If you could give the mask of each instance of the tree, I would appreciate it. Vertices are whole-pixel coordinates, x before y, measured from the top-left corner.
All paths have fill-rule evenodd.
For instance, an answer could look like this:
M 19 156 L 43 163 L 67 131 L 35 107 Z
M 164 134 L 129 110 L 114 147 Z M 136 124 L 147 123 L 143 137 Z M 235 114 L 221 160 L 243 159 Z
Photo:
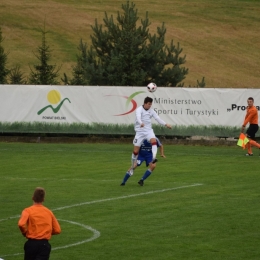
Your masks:
M 40 64 L 36 65 L 34 65 L 34 70 L 30 68 L 31 72 L 29 76 L 29 82 L 30 84 L 41 85 L 56 85 L 60 83 L 57 81 L 58 75 L 59 77 L 58 73 L 61 67 L 60 66 L 57 70 L 55 65 L 49 65 L 48 63 L 51 57 L 51 53 L 50 48 L 47 44 L 46 41 L 46 34 L 45 25 L 43 30 L 41 30 L 42 36 L 42 45 L 38 47 L 38 54 L 35 54 L 36 58 L 40 61 Z
M 79 53 L 77 56 L 77 62 L 76 66 L 73 67 L 73 76 L 72 80 L 69 80 L 66 74 L 64 74 L 64 78 L 60 79 L 67 85 L 87 85 L 88 83 L 87 76 L 84 74 L 86 73 L 85 66 L 87 59 L 87 45 L 81 40 L 78 48 L 79 52 Z
M 197 79 L 197 84 L 198 85 L 194 86 L 189 85 L 189 87 L 197 88 L 195 87 L 200 88 L 204 88 L 206 86 L 205 77 L 203 77 L 200 83 L 199 79 L 198 81 Z
M 144 20 L 141 19 L 138 27 L 139 18 L 137 15 L 137 10 L 134 3 L 127 1 L 126 4 L 122 4 L 123 14 L 117 13 L 116 24 L 112 15 L 110 19 L 105 11 L 104 28 L 95 19 L 95 25 L 91 27 L 94 33 L 91 37 L 92 44 L 86 53 L 86 57 L 82 58 L 82 63 L 78 63 L 73 69 L 74 73 L 80 68 L 84 71 L 83 75 L 88 84 L 95 85 L 140 86 L 145 85 L 152 81 L 161 86 L 177 86 L 185 77 L 188 73 L 188 69 L 182 66 L 185 62 L 186 56 L 181 56 L 182 50 L 179 43 L 175 46 L 172 40 L 169 46 L 165 44 L 165 37 L 166 31 L 164 23 L 157 29 L 157 33 L 153 35 L 149 33 L 149 26 L 148 11 Z M 82 43 L 79 48 L 83 55 L 85 46 Z
M 21 67 L 17 65 L 16 67 L 10 70 L 9 75 L 9 80 L 10 84 L 26 84 L 27 82 L 25 78 L 24 79 L 24 75 L 21 71 L 20 68 Z
M 7 53 L 6 54 L 2 45 L 3 40 L 2 35 L 2 31 L 0 26 L 0 84 L 6 84 L 7 82 L 7 76 L 9 72 L 9 71 L 6 67 L 7 62 L 7 58 L 8 54 Z

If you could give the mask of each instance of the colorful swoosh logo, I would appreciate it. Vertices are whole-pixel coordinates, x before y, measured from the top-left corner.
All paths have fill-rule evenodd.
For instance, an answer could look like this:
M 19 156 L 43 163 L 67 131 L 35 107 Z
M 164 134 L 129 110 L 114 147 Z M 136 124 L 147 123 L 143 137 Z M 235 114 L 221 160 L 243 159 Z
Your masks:
M 45 111 L 46 109 L 51 108 L 55 114 L 56 113 L 59 111 L 65 100 L 68 100 L 70 104 L 71 102 L 68 98 L 64 98 L 59 105 L 55 108 L 51 105 L 49 105 L 43 108 L 36 113 L 39 115 Z
M 115 115 L 113 116 L 121 116 L 129 114 L 133 112 L 137 108 L 137 104 L 135 100 L 133 98 L 137 95 L 143 93 L 145 93 L 145 91 L 138 91 L 140 92 L 136 92 L 131 95 L 128 97 L 129 96 L 113 95 L 105 95 L 108 96 L 117 96 L 122 97 L 128 100 L 126 102 L 126 107 L 128 107 L 131 101 L 132 105 L 132 108 L 128 111 L 124 113 Z

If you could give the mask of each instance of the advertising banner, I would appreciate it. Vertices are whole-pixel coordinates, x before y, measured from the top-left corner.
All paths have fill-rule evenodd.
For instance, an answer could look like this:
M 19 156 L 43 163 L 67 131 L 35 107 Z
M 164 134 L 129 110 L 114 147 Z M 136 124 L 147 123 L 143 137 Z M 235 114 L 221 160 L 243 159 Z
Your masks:
M 260 91 L 255 89 L 224 89 L 220 88 L 216 89 L 206 88 L 168 88 L 158 87 L 156 92 L 151 93 L 144 87 L 113 87 L 91 86 L 64 86 L 0 85 L 0 123 L 12 123 L 16 122 L 31 123 L 35 122 L 48 123 L 65 123 L 69 124 L 78 123 L 90 124 L 92 123 L 115 124 L 133 124 L 135 117 L 135 111 L 138 106 L 142 105 L 145 97 L 149 96 L 153 98 L 153 108 L 162 119 L 169 124 L 173 125 L 192 126 L 241 126 L 246 112 L 247 102 L 247 98 L 251 96 L 255 99 L 255 104 L 259 111 L 260 99 Z

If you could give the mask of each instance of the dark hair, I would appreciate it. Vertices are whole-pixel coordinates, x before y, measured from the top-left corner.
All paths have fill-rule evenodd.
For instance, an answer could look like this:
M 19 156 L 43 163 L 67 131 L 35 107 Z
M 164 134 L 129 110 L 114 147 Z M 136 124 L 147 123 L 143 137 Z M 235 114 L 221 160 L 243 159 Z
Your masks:
M 254 101 L 253 97 L 249 97 L 248 100 L 252 100 L 254 103 Z
M 153 99 L 152 98 L 147 96 L 144 100 L 144 104 L 148 103 L 148 102 L 152 103 L 153 101 Z
M 40 203 L 44 201 L 45 196 L 45 192 L 44 188 L 38 187 L 37 187 L 34 192 L 33 197 L 33 201 L 37 203 Z

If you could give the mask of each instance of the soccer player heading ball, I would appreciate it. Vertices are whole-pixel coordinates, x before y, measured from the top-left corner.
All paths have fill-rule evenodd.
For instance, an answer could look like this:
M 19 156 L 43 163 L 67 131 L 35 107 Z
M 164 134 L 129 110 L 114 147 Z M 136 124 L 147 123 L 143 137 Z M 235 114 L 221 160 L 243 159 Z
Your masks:
M 153 162 L 157 161 L 156 157 L 157 153 L 157 143 L 156 138 L 154 132 L 152 128 L 151 118 L 153 117 L 158 123 L 165 126 L 170 129 L 171 129 L 171 125 L 168 124 L 163 121 L 151 107 L 152 107 L 153 98 L 147 97 L 144 100 L 144 104 L 136 109 L 135 130 L 136 133 L 133 141 L 134 147 L 131 160 L 132 162 L 132 168 L 134 168 L 136 162 L 140 147 L 144 139 L 145 139 L 149 140 L 152 146 Z

